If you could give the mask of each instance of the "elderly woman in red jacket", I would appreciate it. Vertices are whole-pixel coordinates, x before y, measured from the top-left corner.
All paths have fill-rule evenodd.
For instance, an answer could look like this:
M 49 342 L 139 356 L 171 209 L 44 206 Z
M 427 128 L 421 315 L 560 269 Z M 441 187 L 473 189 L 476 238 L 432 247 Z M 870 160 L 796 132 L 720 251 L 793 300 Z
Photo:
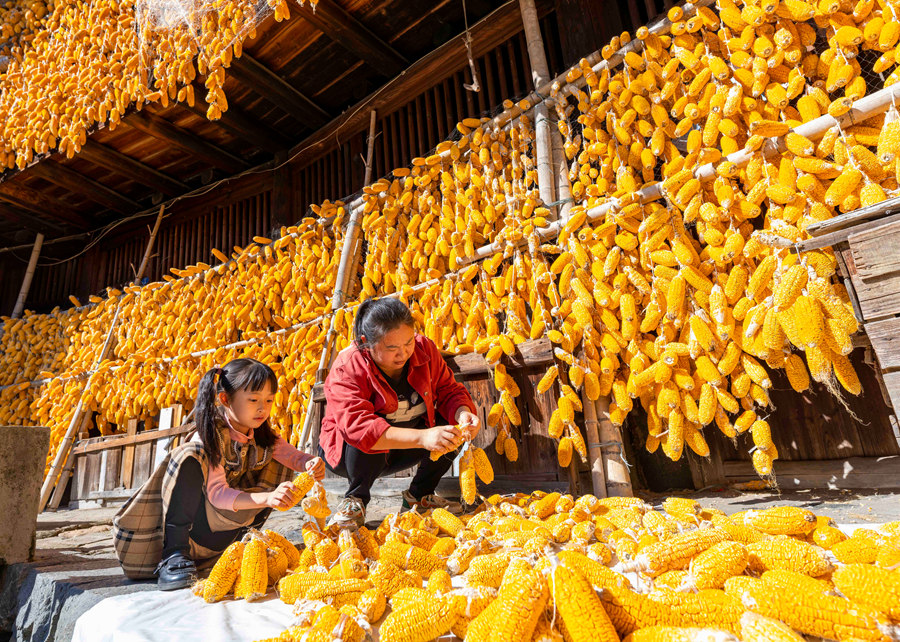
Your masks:
M 450 449 L 459 437 L 456 425 L 466 426 L 474 437 L 480 427 L 474 403 L 465 387 L 456 381 L 432 340 L 415 332 L 414 319 L 408 307 L 397 299 L 385 298 L 365 301 L 358 309 L 354 326 L 356 342 L 339 353 L 325 382 L 326 409 L 321 428 L 319 452 L 329 470 L 349 480 L 349 488 L 334 517 L 337 522 L 363 524 L 372 485 L 377 478 L 416 466 L 417 470 L 408 490 L 403 492 L 403 509 L 417 505 L 423 509 L 441 507 L 456 513 L 461 512 L 461 504 L 434 495 L 439 480 L 451 466 L 456 453 L 451 452 L 432 462 L 430 452 Z

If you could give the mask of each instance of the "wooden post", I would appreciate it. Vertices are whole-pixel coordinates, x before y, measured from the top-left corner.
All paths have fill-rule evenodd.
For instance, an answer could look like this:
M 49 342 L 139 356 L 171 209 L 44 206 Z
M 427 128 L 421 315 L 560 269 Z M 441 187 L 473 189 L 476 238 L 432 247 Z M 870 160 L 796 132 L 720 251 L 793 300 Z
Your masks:
M 609 397 L 602 397 L 596 401 L 597 418 L 599 426 L 599 442 L 593 442 L 602 449 L 603 459 L 606 476 L 606 487 L 608 496 L 633 496 L 630 474 L 625 462 L 621 431 L 609 420 Z
M 359 238 L 360 219 L 365 206 L 364 201 L 360 200 L 351 206 L 350 215 L 345 232 L 345 236 L 332 301 L 332 310 L 336 311 L 344 305 L 346 293 L 352 276 L 356 271 L 360 255 L 357 249 Z M 335 320 L 336 316 L 332 315 L 316 375 L 316 384 L 321 383 L 325 378 L 333 356 L 332 345 L 336 335 Z M 371 110 L 364 185 L 368 185 L 371 180 L 377 111 Z M 312 392 L 310 392 L 298 447 L 302 449 L 306 448 L 311 433 L 313 398 Z
M 124 488 L 128 489 L 132 488 L 132 484 L 135 450 L 135 444 L 124 446 L 123 460 L 122 461 L 121 476 Z M 126 434 L 129 436 L 135 436 L 137 431 L 138 420 L 133 418 L 126 421 Z
M 549 109 L 546 102 L 542 101 L 534 110 L 538 184 L 541 200 L 546 204 L 556 201 Z M 534 86 L 537 89 L 551 80 L 544 44 L 540 30 L 538 15 L 534 0 L 519 0 L 520 7 Z M 556 207 L 550 208 L 554 218 L 558 216 Z
M 44 234 L 38 233 L 35 241 L 23 281 L 11 317 L 18 318 L 22 313 L 28 293 L 29 292 L 36 266 L 44 240 Z
M 42 486 L 38 512 L 42 512 L 46 506 L 60 473 L 63 463 L 67 458 L 74 442 L 75 435 L 83 419 L 83 392 L 90 387 L 94 374 L 93 370 L 88 377 L 66 432 Z M 134 282 L 139 283 L 142 277 L 152 250 L 164 212 L 164 205 L 160 205 L 160 209 Z M 94 371 L 106 358 L 111 348 L 121 309 L 121 299 L 120 297 L 104 344 L 94 366 Z

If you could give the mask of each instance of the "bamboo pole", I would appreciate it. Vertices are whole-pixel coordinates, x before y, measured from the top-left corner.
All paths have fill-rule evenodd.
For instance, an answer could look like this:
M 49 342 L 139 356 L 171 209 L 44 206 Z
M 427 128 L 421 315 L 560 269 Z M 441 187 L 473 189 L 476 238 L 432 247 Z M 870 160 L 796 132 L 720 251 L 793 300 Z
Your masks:
M 88 377 L 63 439 L 60 444 L 53 462 L 42 487 L 39 502 L 39 512 L 43 511 L 48 501 L 73 444 L 75 435 L 82 422 L 84 412 L 83 403 L 84 390 L 89 388 L 93 376 L 93 372 Z M 106 358 L 111 348 L 121 309 L 121 299 L 119 299 L 106 339 L 95 364 L 94 372 Z M 165 205 L 161 205 L 153 228 L 151 232 L 143 259 L 135 278 L 136 283 L 141 279 L 158 232 L 159 227 L 164 214 Z
M 11 318 L 17 318 L 22 314 L 27 296 L 32 282 L 38 259 L 40 254 L 44 239 L 44 235 L 38 232 L 33 246 L 32 251 L 23 281 L 12 313 Z
M 332 301 L 332 312 L 343 307 L 352 276 L 357 271 L 360 254 L 356 246 L 361 246 L 359 237 L 360 221 L 364 206 L 364 201 L 357 200 L 355 207 L 351 208 L 339 265 Z M 319 366 L 316 372 L 316 384 L 322 383 L 333 359 L 333 344 L 336 333 L 336 316 L 332 314 L 328 331 L 325 340 Z M 370 115 L 370 123 L 364 181 L 363 185 L 368 185 L 371 180 L 377 112 L 373 109 Z M 311 435 L 312 421 L 313 396 L 310 392 L 300 438 L 297 445 L 304 450 Z
M 588 445 L 602 448 L 602 465 L 606 472 L 606 490 L 607 496 L 633 496 L 633 492 L 627 463 L 624 456 L 624 447 L 621 432 L 609 419 L 609 397 L 602 397 L 596 401 L 596 419 L 599 426 L 599 441 Z
M 825 115 L 796 127 L 792 131 L 815 141 L 831 128 L 838 126 L 845 128 L 883 112 L 900 97 L 900 84 L 887 87 L 857 101 L 846 114 L 836 117 Z M 694 170 L 694 176 L 702 182 L 708 182 L 716 177 L 716 167 L 723 162 L 733 162 L 740 168 L 748 164 L 757 153 L 762 153 L 765 159 L 784 152 L 786 148 L 783 136 L 766 141 L 761 150 L 755 152 L 743 149 L 733 153 L 714 163 L 707 163 Z M 631 203 L 639 203 L 643 204 L 664 198 L 663 183 L 655 183 L 621 199 L 613 198 L 588 210 L 585 224 L 593 222 Z M 459 258 L 459 263 L 463 266 L 485 259 L 503 250 L 506 242 L 488 244 L 477 249 L 472 256 Z M 542 242 L 557 237 L 566 222 L 561 219 L 534 231 Z M 521 246 L 527 243 L 526 239 L 519 242 Z
M 552 203 L 556 200 L 553 164 L 554 163 L 548 105 L 544 100 L 535 105 L 535 130 L 537 183 L 541 200 L 545 203 Z M 550 73 L 546 57 L 546 53 L 534 0 L 519 0 L 520 9 L 533 82 L 536 89 L 550 82 Z M 558 216 L 555 205 L 551 210 L 553 219 Z

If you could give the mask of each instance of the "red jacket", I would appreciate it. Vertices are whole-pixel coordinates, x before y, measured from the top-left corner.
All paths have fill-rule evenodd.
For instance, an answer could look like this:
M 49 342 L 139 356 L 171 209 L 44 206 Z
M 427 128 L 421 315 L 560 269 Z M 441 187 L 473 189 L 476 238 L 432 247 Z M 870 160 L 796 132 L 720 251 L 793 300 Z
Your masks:
M 329 464 L 334 467 L 340 463 L 344 441 L 366 453 L 385 452 L 373 450 L 374 445 L 390 425 L 384 417 L 380 417 L 375 413 L 388 414 L 396 411 L 398 404 L 397 396 L 380 371 L 367 351 L 362 351 L 354 344 L 339 352 L 325 382 L 326 411 L 322 422 L 319 440 Z M 476 409 L 466 388 L 457 381 L 433 342 L 423 335 L 416 335 L 414 353 L 409 360 L 408 381 L 425 402 L 428 426 L 434 426 L 436 409 L 448 422 L 454 422 L 459 407 L 465 407 L 474 413 Z

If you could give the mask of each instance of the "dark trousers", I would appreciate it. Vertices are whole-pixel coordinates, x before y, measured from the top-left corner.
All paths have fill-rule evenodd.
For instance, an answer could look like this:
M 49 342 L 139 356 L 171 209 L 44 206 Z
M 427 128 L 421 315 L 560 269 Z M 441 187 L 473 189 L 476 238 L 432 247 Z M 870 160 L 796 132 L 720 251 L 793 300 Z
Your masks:
M 224 531 L 212 531 L 208 522 L 203 491 L 204 482 L 202 468 L 200 462 L 193 458 L 188 458 L 181 464 L 164 521 L 164 542 L 162 555 L 163 559 L 176 552 L 190 556 L 190 540 L 193 539 L 197 544 L 216 551 L 222 551 L 245 534 L 250 527 L 243 527 L 237 529 Z M 267 508 L 260 511 L 251 527 L 258 528 L 264 524 L 271 510 Z
M 320 445 L 318 455 L 325 461 L 327 469 L 340 476 L 348 479 L 350 483 L 344 497 L 355 497 L 367 505 L 371 498 L 370 489 L 377 478 L 418 466 L 418 469 L 409 486 L 409 491 L 414 498 L 420 499 L 426 495 L 433 494 L 441 478 L 451 467 L 457 452 L 448 453 L 433 462 L 430 457 L 430 451 L 423 449 L 398 449 L 384 453 L 368 454 L 345 442 L 343 448 L 341 459 L 336 467 L 332 467 L 325 459 L 324 452 Z

